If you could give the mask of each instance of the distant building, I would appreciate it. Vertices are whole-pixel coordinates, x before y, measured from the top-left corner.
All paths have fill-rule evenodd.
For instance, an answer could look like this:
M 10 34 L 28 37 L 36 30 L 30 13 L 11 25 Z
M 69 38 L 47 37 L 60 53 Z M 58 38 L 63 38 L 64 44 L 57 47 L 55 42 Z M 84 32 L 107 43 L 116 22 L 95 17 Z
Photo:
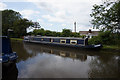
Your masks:
M 92 38 L 92 36 L 98 36 L 98 35 L 100 31 L 91 31 L 91 29 L 88 30 L 90 31 L 79 31 L 80 35 L 84 35 L 90 37 L 88 38 Z

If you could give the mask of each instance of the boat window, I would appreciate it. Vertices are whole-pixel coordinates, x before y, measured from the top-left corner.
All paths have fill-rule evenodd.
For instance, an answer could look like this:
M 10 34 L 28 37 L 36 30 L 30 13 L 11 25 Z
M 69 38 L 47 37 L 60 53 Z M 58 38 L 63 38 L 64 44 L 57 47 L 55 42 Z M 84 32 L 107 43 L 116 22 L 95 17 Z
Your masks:
M 70 44 L 77 44 L 77 40 L 70 40 Z
M 60 40 L 60 43 L 66 43 L 66 40 Z
M 53 39 L 51 39 L 51 42 L 53 42 Z

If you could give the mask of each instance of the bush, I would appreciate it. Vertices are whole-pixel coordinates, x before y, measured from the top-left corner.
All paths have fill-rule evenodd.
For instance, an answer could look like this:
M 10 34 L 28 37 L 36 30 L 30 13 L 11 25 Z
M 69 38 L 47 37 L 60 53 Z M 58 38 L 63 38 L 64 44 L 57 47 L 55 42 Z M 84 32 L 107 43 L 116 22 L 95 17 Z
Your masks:
M 105 32 L 100 32 L 98 36 L 96 36 L 89 40 L 89 44 L 104 44 L 108 45 L 109 44 L 113 44 L 111 45 L 115 44 L 114 39 L 115 41 L 114 35 L 115 37 L 115 34 L 110 32 L 111 31 L 107 31 Z
M 88 44 L 102 44 L 102 41 L 101 41 L 99 36 L 94 36 L 94 37 L 89 40 L 88 39 Z

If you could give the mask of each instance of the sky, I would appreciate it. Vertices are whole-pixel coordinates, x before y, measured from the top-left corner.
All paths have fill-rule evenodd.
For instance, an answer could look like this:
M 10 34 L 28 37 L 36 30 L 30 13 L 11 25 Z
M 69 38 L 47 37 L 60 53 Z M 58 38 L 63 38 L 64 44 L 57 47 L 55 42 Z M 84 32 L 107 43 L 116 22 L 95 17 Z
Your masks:
M 0 0 L 0 10 L 11 9 L 20 12 L 20 14 L 24 17 L 22 18 L 27 18 L 28 20 L 32 20 L 34 22 L 38 21 L 41 26 L 41 28 L 44 28 L 46 30 L 56 31 L 61 32 L 63 28 L 64 29 L 71 29 L 74 33 L 74 22 L 78 23 L 76 24 L 77 28 L 76 27 L 77 32 L 82 31 L 89 31 L 87 30 L 91 29 L 95 31 L 97 29 L 92 29 L 92 24 L 91 26 L 90 21 L 92 18 L 91 19 L 90 14 L 92 11 L 93 5 L 96 4 L 102 4 L 103 0 Z M 28 31 L 33 31 L 29 29 L 28 29 Z

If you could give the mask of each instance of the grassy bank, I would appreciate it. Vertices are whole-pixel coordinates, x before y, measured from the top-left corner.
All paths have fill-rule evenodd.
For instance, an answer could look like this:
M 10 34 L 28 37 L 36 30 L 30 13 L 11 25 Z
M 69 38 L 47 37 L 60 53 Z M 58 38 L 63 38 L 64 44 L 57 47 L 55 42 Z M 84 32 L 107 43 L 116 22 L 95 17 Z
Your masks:
M 120 46 L 116 45 L 103 45 L 103 49 L 111 49 L 120 50 Z
M 23 41 L 23 39 L 19 38 L 9 38 L 12 40 L 19 41 Z

